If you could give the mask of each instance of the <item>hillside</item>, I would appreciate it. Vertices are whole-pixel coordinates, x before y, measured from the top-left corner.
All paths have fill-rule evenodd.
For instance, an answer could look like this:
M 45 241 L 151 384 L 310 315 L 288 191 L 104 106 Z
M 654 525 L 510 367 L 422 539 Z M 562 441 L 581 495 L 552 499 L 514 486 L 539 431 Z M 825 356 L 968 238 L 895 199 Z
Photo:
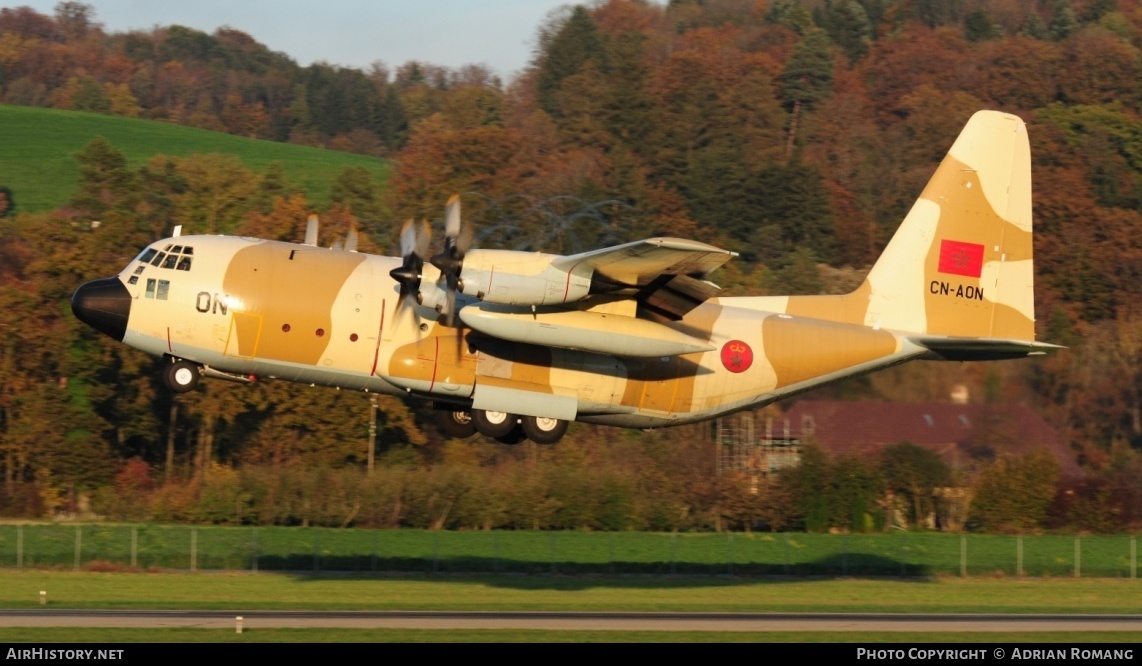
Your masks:
M 77 190 L 80 169 L 72 156 L 96 136 L 103 136 L 126 156 L 132 168 L 137 168 L 154 154 L 185 156 L 198 153 L 221 153 L 235 156 L 248 168 L 260 172 L 273 162 L 279 162 L 290 180 L 303 188 L 308 199 L 321 206 L 328 201 L 330 183 L 344 167 L 362 166 L 383 180 L 388 174 L 388 165 L 383 159 L 330 150 L 240 137 L 222 133 L 152 121 L 80 112 L 0 104 L 0 184 L 11 188 L 19 212 L 40 212 L 54 209 L 66 203 Z

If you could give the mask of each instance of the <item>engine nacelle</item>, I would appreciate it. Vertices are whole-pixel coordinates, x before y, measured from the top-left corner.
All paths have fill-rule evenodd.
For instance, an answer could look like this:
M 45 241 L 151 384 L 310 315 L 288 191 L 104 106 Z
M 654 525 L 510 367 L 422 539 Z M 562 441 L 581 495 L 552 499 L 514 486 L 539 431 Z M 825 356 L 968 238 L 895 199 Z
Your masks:
M 573 266 L 569 272 L 550 265 L 559 255 L 503 250 L 472 250 L 465 256 L 461 276 L 461 292 L 486 302 L 509 305 L 551 305 L 577 301 L 589 296 L 593 268 Z

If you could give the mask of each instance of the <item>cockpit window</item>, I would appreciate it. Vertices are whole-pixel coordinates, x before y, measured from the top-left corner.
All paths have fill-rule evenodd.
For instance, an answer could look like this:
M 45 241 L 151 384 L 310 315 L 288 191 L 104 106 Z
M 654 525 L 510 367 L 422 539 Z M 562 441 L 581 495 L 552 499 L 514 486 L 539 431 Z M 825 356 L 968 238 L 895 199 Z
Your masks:
M 138 261 L 145 263 L 149 262 L 158 251 L 152 248 L 148 248 L 143 251 L 138 259 Z
M 170 251 L 172 247 L 172 244 L 168 244 L 164 247 L 164 251 Z
M 180 259 L 177 265 L 177 270 L 184 271 L 189 271 L 191 266 L 192 258 L 184 255 Z
M 178 255 L 174 254 L 169 254 L 163 262 L 162 267 L 169 269 L 175 267 L 178 259 Z
M 174 248 L 170 250 L 172 253 L 177 254 L 181 253 L 183 250 L 183 246 L 174 246 Z
M 156 279 L 148 279 L 146 285 L 146 290 L 145 297 L 150 299 L 154 298 L 154 294 L 156 285 Z
M 170 282 L 166 280 L 158 280 L 158 287 L 156 297 L 159 300 L 167 300 Z
M 159 252 L 150 263 L 151 265 L 155 266 L 159 266 L 165 258 L 167 253 Z
M 187 246 L 183 248 L 183 254 L 186 255 L 192 255 L 194 254 L 193 249 L 193 247 Z

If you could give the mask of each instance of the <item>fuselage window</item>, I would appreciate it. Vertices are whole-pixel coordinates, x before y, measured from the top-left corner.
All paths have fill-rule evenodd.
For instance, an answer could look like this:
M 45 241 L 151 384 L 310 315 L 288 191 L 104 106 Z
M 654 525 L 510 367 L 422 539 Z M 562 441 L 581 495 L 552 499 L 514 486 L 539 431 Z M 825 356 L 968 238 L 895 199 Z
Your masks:
M 162 265 L 162 268 L 167 269 L 171 269 L 175 268 L 178 259 L 178 255 L 174 254 L 168 254 Z
M 177 265 L 177 270 L 185 271 L 189 271 L 191 266 L 192 258 L 184 255 L 180 259 Z
M 138 259 L 140 262 L 147 263 L 157 254 L 157 249 L 149 248 L 144 250 Z
M 158 288 L 156 298 L 159 300 L 167 300 L 169 289 L 170 282 L 166 280 L 158 280 Z
M 146 285 L 145 298 L 152 299 L 154 298 L 155 289 L 156 287 L 156 279 L 148 279 Z
M 151 265 L 156 266 L 160 265 L 167 255 L 164 253 L 158 253 L 150 263 Z

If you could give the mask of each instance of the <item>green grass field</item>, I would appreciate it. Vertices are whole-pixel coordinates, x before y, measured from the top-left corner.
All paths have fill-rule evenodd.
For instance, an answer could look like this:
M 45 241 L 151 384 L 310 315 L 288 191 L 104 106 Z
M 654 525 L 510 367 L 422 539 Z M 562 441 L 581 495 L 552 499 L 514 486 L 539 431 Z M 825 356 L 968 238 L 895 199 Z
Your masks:
M 926 577 L 935 576 L 1088 577 L 1130 579 L 1137 576 L 1137 538 L 1130 535 L 1083 536 L 1057 535 L 1009 536 L 926 532 L 840 535 L 788 533 L 687 533 L 542 531 L 452 531 L 162 525 L 94 524 L 80 525 L 0 525 L 0 567 L 89 569 L 94 567 L 175 570 L 330 572 L 365 573 L 385 572 L 491 574 L 671 574 L 760 576 Z
M 311 202 L 321 205 L 328 201 L 330 182 L 347 166 L 364 166 L 383 182 L 388 172 L 388 164 L 381 159 L 330 150 L 252 139 L 161 122 L 42 108 L 0 105 L 0 184 L 10 187 L 19 212 L 38 212 L 55 209 L 65 203 L 77 190 L 79 171 L 73 156 L 96 136 L 102 135 L 126 156 L 131 167 L 138 167 L 156 153 L 182 157 L 193 154 L 220 153 L 236 156 L 248 168 L 260 172 L 273 162 L 280 162 L 289 180 L 303 188 Z
M 272 573 L 155 573 L 21 571 L 0 569 L 0 609 L 41 609 L 39 591 L 45 591 L 48 609 L 287 610 L 475 610 L 753 612 L 1000 613 L 1049 613 L 1136 614 L 1142 612 L 1142 583 L 1100 579 L 935 578 L 923 580 L 800 579 L 697 576 L 542 576 L 369 575 L 321 576 Z M 172 628 L 154 629 L 105 628 L 0 628 L 0 641 L 21 642 L 385 642 L 554 642 L 739 642 L 1137 642 L 1136 632 L 1007 633 L 933 632 L 714 632 L 332 629 L 257 629 L 238 635 L 232 630 Z
M 767 578 L 728 576 L 682 576 L 414 575 L 323 575 L 268 573 L 151 573 L 0 570 L 0 608 L 40 608 L 39 591 L 46 591 L 47 607 L 75 609 L 270 610 L 461 610 L 748 612 L 1018 613 L 1142 613 L 1142 582 L 1101 579 L 932 578 L 923 580 Z

